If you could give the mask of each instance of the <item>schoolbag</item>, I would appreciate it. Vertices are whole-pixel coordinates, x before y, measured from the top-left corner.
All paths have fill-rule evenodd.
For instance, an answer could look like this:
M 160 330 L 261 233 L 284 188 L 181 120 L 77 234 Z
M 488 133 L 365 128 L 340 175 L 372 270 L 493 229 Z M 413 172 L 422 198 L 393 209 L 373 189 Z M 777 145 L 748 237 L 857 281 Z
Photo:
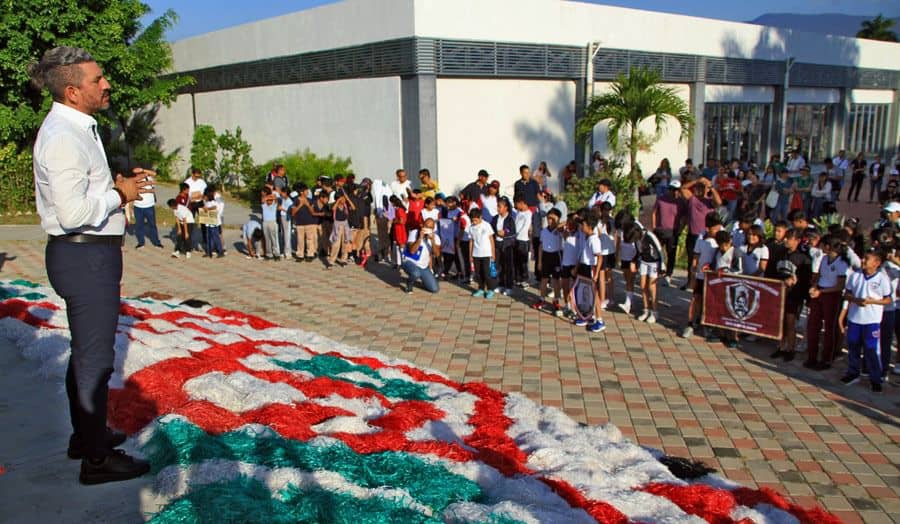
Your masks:
M 662 258 L 660 251 L 650 237 L 650 235 L 645 233 L 641 240 L 640 253 L 642 261 L 649 262 L 659 262 Z

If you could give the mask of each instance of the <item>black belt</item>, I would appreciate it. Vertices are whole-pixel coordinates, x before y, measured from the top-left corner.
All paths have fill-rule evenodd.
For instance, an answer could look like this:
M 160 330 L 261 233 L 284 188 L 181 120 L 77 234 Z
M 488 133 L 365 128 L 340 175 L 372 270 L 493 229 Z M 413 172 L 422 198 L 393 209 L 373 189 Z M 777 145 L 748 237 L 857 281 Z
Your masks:
M 81 244 L 100 244 L 121 247 L 124 243 L 124 235 L 94 235 L 88 234 L 74 233 L 70 234 L 56 236 L 52 235 L 48 235 L 48 242 L 53 242 L 57 241 Z

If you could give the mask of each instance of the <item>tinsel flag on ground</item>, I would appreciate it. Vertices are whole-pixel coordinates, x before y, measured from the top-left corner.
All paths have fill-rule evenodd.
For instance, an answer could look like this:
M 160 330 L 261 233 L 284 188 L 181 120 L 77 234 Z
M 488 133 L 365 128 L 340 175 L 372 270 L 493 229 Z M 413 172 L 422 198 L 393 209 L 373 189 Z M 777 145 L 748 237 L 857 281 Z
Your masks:
M 258 317 L 210 306 L 191 308 L 173 300 L 123 299 L 116 345 L 116 360 L 110 395 L 110 424 L 131 434 L 135 445 L 151 461 L 155 478 L 141 498 L 142 512 L 151 522 L 346 522 L 350 523 L 483 522 L 617 523 L 634 522 L 768 522 L 830 524 L 839 520 L 822 510 L 797 507 L 773 491 L 747 489 L 710 473 L 689 481 L 675 477 L 671 459 L 626 440 L 615 426 L 581 426 L 558 409 L 543 407 L 518 394 L 504 394 L 481 383 L 460 383 L 402 361 L 336 343 L 310 332 L 282 328 Z M 63 302 L 50 289 L 25 281 L 0 281 L 0 335 L 8 338 L 54 382 L 63 382 L 68 353 L 68 331 Z

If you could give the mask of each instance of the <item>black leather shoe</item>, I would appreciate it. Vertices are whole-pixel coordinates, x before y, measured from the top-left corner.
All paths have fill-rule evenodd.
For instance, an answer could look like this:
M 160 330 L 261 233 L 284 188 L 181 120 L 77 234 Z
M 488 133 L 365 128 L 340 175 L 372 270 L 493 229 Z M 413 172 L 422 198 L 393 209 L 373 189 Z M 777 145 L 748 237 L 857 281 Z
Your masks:
M 149 462 L 129 456 L 123 450 L 111 450 L 108 455 L 98 460 L 87 458 L 82 459 L 79 481 L 83 484 L 90 485 L 127 480 L 139 477 L 149 472 L 150 468 Z
M 84 456 L 84 444 L 79 436 L 75 434 L 71 434 L 67 454 L 70 459 L 82 459 Z M 127 434 L 107 428 L 106 433 L 106 444 L 109 449 L 112 449 L 124 443 L 127 438 Z
M 779 349 L 778 349 L 770 355 L 770 358 L 774 359 L 776 358 L 783 357 L 785 354 L 785 352 L 784 352 Z

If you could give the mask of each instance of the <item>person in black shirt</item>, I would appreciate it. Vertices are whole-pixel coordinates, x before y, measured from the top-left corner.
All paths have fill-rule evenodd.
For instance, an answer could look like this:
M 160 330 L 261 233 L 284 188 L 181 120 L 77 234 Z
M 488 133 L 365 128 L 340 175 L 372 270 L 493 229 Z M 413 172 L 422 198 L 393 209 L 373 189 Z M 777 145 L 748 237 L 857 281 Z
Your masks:
M 780 220 L 775 222 L 773 229 L 773 236 L 766 241 L 766 246 L 769 251 L 769 258 L 763 277 L 773 279 L 778 279 L 778 263 L 784 259 L 787 253 L 787 249 L 785 245 L 785 236 L 790 227 L 787 222 Z
M 348 194 L 354 206 L 351 211 L 349 220 L 353 245 L 351 255 L 360 266 L 364 266 L 370 254 L 369 244 L 372 203 L 372 199 L 369 189 L 371 185 L 371 179 L 366 178 Z
M 468 184 L 461 192 L 461 194 L 464 200 L 469 203 L 477 203 L 482 195 L 487 193 L 487 185 L 489 177 L 489 174 L 486 170 L 482 169 L 478 171 L 477 180 Z
M 333 218 L 330 207 L 328 203 L 330 190 L 323 187 L 316 194 L 316 200 L 313 206 L 313 215 L 317 217 L 319 221 L 318 234 L 318 249 L 320 256 L 327 257 L 330 250 L 330 240 L 333 224 Z
M 788 362 L 794 360 L 796 348 L 796 323 L 805 302 L 809 297 L 809 291 L 812 279 L 812 261 L 809 253 L 800 248 L 805 233 L 792 228 L 785 236 L 785 244 L 787 251 L 783 260 L 777 264 L 778 277 L 786 282 L 787 287 L 784 310 L 784 329 L 781 344 L 771 356 L 771 358 L 781 357 Z
M 539 205 L 538 194 L 541 190 L 540 186 L 536 181 L 531 178 L 531 169 L 526 165 L 521 165 L 519 169 L 520 176 L 520 180 L 516 181 L 514 185 L 514 190 L 513 201 L 522 198 L 527 206 L 533 210 Z

